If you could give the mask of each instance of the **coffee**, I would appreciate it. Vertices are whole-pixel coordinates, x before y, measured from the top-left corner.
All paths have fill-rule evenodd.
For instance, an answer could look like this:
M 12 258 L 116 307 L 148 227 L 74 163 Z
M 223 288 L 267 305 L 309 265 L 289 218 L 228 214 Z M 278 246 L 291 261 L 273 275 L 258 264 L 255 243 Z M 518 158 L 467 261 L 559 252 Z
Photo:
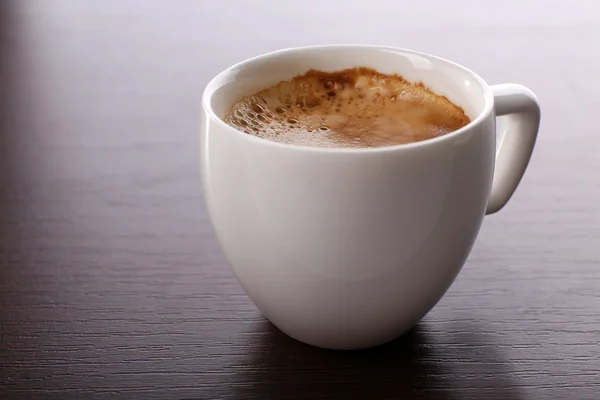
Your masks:
M 243 98 L 235 104 L 224 119 L 228 124 L 246 133 L 274 141 L 307 146 L 353 148 L 390 146 L 426 140 L 452 132 L 468 124 L 470 120 L 461 108 L 449 101 L 446 97 L 435 94 L 421 83 L 411 83 L 400 76 L 383 74 L 372 69 L 360 67 L 334 72 L 311 70 L 304 74 Z

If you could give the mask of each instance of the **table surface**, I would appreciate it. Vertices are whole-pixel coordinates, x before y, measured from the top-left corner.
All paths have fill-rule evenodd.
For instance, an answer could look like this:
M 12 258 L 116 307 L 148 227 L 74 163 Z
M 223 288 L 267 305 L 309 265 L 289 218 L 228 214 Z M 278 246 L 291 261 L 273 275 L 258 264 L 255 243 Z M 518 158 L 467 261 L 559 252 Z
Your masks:
M 0 1 L 0 399 L 110 399 L 115 398 L 286 399 L 331 398 L 356 399 L 597 399 L 600 392 L 600 186 L 599 182 L 600 8 L 594 0 L 577 2 L 512 0 L 503 2 L 437 1 L 305 1 L 301 2 L 197 1 L 4 1 Z M 278 48 L 321 43 L 372 43 L 417 49 L 449 58 L 478 71 L 489 83 L 520 82 L 537 92 L 543 109 L 541 132 L 528 172 L 508 206 L 496 215 L 487 217 L 472 254 L 450 291 L 413 331 L 389 345 L 361 352 L 335 352 L 312 348 L 291 340 L 267 323 L 236 283 L 222 256 L 207 217 L 198 175 L 198 120 L 201 92 L 210 78 L 234 62 Z

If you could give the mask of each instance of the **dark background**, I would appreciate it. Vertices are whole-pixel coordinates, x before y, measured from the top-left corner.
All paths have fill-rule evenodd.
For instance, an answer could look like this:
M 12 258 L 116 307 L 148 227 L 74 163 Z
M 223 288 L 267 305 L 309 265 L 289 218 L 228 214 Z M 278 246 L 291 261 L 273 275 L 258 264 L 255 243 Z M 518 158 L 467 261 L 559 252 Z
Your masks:
M 600 186 L 599 181 L 600 7 L 593 1 L 572 2 L 514 0 L 501 2 L 311 1 L 300 2 L 194 1 L 5 1 L 0 1 L 0 399 L 167 398 L 234 399 L 334 398 L 353 399 L 597 399 L 600 392 Z M 472 254 L 451 290 L 417 328 L 394 343 L 364 352 L 336 352 L 314 349 L 291 340 L 270 326 L 240 289 L 226 265 L 207 218 L 198 175 L 198 120 L 201 92 L 210 78 L 227 66 L 251 56 L 284 47 L 323 43 L 370 43 L 412 48 L 449 58 L 477 71 L 491 83 L 520 82 L 537 92 L 543 109 L 541 133 L 529 170 L 509 205 L 498 214 L 487 218 Z

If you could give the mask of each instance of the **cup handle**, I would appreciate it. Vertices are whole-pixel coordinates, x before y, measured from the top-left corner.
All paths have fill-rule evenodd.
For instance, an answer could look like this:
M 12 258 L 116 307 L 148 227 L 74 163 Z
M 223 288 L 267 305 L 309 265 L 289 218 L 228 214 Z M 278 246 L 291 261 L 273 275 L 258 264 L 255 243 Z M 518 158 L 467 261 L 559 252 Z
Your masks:
M 507 121 L 496 156 L 496 160 L 491 191 L 487 207 L 486 214 L 492 214 L 498 211 L 506 204 L 513 194 L 523 176 L 529 162 L 537 137 L 540 121 L 540 107 L 536 96 L 531 90 L 524 86 L 516 84 L 502 84 L 491 86 L 494 98 L 496 116 L 507 116 Z

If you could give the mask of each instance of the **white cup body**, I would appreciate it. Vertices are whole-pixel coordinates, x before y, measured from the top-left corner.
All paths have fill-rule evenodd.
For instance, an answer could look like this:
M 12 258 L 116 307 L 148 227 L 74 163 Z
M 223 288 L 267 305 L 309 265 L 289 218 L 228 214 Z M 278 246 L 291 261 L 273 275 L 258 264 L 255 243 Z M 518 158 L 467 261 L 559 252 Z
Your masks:
M 278 51 L 246 61 L 223 72 L 207 85 L 203 98 L 201 136 L 201 172 L 207 206 L 217 236 L 232 270 L 249 297 L 269 320 L 288 335 L 314 346 L 336 349 L 356 349 L 370 347 L 393 340 L 414 326 L 440 299 L 455 279 L 473 246 L 485 213 L 493 177 L 495 150 L 495 119 L 492 92 L 484 81 L 468 69 L 439 58 L 407 50 L 369 46 L 319 46 Z M 222 118 L 234 103 L 243 96 L 303 73 L 310 68 L 333 71 L 356 66 L 370 67 L 384 73 L 397 73 L 411 81 L 419 81 L 463 108 L 473 122 L 452 134 L 416 143 L 381 148 L 339 149 L 307 147 L 278 143 L 245 134 L 225 124 Z

